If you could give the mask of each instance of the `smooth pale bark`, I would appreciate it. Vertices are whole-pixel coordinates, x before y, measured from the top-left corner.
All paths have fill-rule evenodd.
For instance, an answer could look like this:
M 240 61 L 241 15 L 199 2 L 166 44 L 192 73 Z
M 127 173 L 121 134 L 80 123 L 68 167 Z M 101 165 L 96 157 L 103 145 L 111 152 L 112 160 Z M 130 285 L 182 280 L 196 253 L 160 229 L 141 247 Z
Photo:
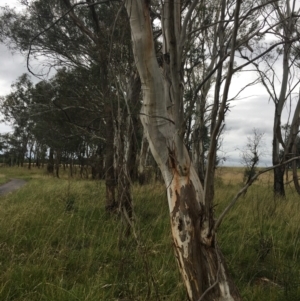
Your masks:
M 182 93 L 183 89 L 180 76 L 181 63 L 179 59 L 181 50 L 176 37 L 180 29 L 173 24 L 180 24 L 178 9 L 178 4 L 171 2 L 165 2 L 164 9 L 163 23 L 165 36 L 165 47 L 164 76 L 158 65 L 155 54 L 150 15 L 147 1 L 139 0 L 129 0 L 125 2 L 130 21 L 135 60 L 142 83 L 143 99 L 141 119 L 145 130 L 151 151 L 162 173 L 167 190 L 173 240 L 175 252 L 181 274 L 189 297 L 190 301 L 207 300 L 224 301 L 241 300 L 238 291 L 230 279 L 223 257 L 217 245 L 216 237 L 211 235 L 211 228 L 214 224 L 212 209 L 204 211 L 204 202 L 203 189 L 198 176 L 190 160 L 188 152 L 183 143 L 183 134 L 181 130 L 182 114 Z

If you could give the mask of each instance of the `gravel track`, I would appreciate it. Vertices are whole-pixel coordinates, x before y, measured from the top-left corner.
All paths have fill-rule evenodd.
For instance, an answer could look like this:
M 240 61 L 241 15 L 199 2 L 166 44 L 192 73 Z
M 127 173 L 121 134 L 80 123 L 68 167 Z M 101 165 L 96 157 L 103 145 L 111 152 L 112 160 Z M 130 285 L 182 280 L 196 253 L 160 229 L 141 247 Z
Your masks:
M 14 191 L 20 188 L 27 183 L 27 182 L 21 179 L 11 179 L 11 181 L 0 186 L 0 196 L 2 196 Z

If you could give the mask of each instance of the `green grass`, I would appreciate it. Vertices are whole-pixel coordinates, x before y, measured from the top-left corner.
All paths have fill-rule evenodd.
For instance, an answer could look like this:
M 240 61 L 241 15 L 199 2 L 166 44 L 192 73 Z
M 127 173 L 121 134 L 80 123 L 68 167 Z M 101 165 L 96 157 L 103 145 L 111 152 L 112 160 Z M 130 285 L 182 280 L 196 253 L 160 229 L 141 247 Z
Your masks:
M 293 189 L 287 188 L 287 199 L 274 200 L 271 188 L 267 184 L 263 184 L 258 182 L 251 187 L 246 196 L 240 199 L 236 206 L 230 213 L 225 220 L 219 232 L 220 245 L 229 265 L 236 282 L 240 289 L 244 300 L 283 300 L 292 301 L 300 300 L 300 259 L 299 255 L 300 245 L 300 204 L 299 197 Z M 221 202 L 217 211 L 221 211 L 225 204 L 221 199 L 222 197 L 228 200 L 232 198 L 233 194 L 240 188 L 236 184 L 235 190 L 232 186 L 228 191 L 223 187 L 217 189 L 217 199 Z
M 1 168 L 0 173 L 9 177 L 20 177 L 31 180 L 18 191 L 0 198 L 0 300 L 38 301 L 51 300 L 67 301 L 78 300 L 92 301 L 107 300 L 186 300 L 186 296 L 173 254 L 171 239 L 165 188 L 159 184 L 153 184 L 141 187 L 137 185 L 133 187 L 135 225 L 138 241 L 131 236 L 127 241 L 121 235 L 123 227 L 122 222 L 117 217 L 107 214 L 104 210 L 105 187 L 103 183 L 89 180 L 67 179 L 66 174 L 60 179 L 50 177 L 42 170 L 35 169 L 31 171 L 19 168 Z M 257 182 L 239 202 L 224 221 L 218 234 L 218 239 L 234 279 L 239 288 L 244 300 L 296 301 L 300 299 L 300 260 L 299 256 L 300 234 L 300 205 L 299 196 L 291 189 L 287 191 L 287 200 L 273 201 L 271 188 L 265 183 Z M 216 193 L 216 211 L 220 213 L 239 188 L 239 183 L 225 183 L 219 178 Z
M 4 167 L 0 165 L 0 185 L 9 181 L 13 178 L 18 178 L 26 180 L 30 180 L 36 178 L 40 178 L 44 177 L 48 178 L 49 177 L 45 169 L 33 168 L 29 170 L 27 167 L 14 167 L 10 168 Z

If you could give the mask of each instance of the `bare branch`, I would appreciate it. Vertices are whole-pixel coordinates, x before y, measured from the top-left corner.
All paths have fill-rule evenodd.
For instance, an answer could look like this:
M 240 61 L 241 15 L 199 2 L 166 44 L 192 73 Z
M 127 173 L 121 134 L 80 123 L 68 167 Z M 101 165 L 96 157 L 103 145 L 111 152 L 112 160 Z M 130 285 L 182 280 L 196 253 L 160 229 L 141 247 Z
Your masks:
M 286 161 L 281 163 L 274 166 L 268 167 L 257 173 L 249 180 L 248 184 L 245 185 L 236 195 L 231 202 L 224 210 L 220 215 L 216 222 L 214 226 L 213 232 L 216 233 L 222 222 L 224 218 L 235 204 L 240 197 L 240 196 L 244 194 L 247 190 L 260 175 L 269 171 L 287 164 L 295 160 L 296 160 L 300 159 L 300 156 L 289 159 L 289 160 Z
M 194 0 L 189 9 L 186 15 L 182 25 L 182 30 L 181 32 L 179 44 L 180 54 L 182 54 L 183 49 L 186 39 L 186 35 L 187 27 L 188 23 L 191 18 L 191 16 L 195 8 L 199 1 L 200 0 Z

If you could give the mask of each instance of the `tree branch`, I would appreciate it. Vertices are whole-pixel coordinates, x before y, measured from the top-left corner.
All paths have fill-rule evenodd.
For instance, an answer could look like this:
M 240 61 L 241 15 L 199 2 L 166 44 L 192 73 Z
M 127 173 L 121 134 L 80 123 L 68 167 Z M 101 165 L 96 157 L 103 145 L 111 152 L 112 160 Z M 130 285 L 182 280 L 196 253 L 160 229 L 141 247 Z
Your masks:
M 216 233 L 222 222 L 224 218 L 228 213 L 231 209 L 236 203 L 240 196 L 244 194 L 247 190 L 260 175 L 267 172 L 277 168 L 281 166 L 285 165 L 295 160 L 296 160 L 300 159 L 300 156 L 289 159 L 289 160 L 286 161 L 281 163 L 274 166 L 268 167 L 265 169 L 255 174 L 249 181 L 236 195 L 231 202 L 224 210 L 220 215 L 215 224 L 213 229 L 213 233 Z

